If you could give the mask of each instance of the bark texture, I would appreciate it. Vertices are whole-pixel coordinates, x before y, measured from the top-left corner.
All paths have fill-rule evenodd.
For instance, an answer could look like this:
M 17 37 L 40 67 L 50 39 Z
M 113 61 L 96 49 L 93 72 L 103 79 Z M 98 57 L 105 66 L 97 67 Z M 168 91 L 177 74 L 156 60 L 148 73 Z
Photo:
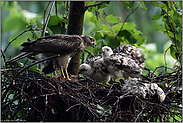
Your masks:
M 67 30 L 67 34 L 73 34 L 82 35 L 83 27 L 84 14 L 86 10 L 84 6 L 84 1 L 77 2 L 73 1 L 70 2 L 69 13 L 68 23 Z M 71 60 L 69 64 L 68 69 L 69 74 L 76 75 L 78 74 L 78 70 L 79 64 L 80 55 L 75 55 L 77 56 L 74 56 Z

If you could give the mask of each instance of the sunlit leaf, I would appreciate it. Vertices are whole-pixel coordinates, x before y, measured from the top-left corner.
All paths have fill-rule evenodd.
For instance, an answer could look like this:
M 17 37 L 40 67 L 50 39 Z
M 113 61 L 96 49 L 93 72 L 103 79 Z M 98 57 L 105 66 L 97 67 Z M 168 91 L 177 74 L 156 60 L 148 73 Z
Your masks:
M 118 32 L 122 26 L 122 23 L 117 23 L 119 24 L 114 25 L 112 28 L 116 31 Z
M 161 30 L 162 32 L 166 31 L 165 27 L 159 24 L 157 24 L 156 27 L 157 32 L 159 30 Z
M 90 19 L 91 22 L 95 22 L 96 20 L 96 16 L 92 16 Z
M 136 24 L 132 22 L 125 22 L 123 29 L 130 30 L 132 30 L 136 28 Z
M 146 5 L 145 7 L 144 1 L 138 1 L 141 5 L 143 9 L 147 10 Z
M 152 4 L 157 7 L 162 7 L 162 4 L 159 2 L 155 1 L 151 1 Z
M 116 17 L 111 14 L 107 16 L 106 19 L 108 22 L 114 24 L 112 23 L 117 23 L 121 20 L 120 19 L 119 17 Z
M 103 9 L 98 9 L 99 13 L 102 14 L 103 13 Z
M 103 30 L 107 31 L 111 31 L 109 27 L 107 25 L 103 24 L 102 26 Z

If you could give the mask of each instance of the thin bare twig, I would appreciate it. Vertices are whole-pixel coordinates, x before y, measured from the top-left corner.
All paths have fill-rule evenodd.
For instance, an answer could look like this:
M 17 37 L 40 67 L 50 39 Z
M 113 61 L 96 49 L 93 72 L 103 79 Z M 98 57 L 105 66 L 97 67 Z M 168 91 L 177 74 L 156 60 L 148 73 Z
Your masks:
M 26 32 L 31 31 L 31 29 L 27 29 L 29 30 L 26 30 L 21 33 L 17 36 L 10 42 L 9 42 L 4 51 L 4 53 L 5 53 L 10 44 L 20 36 Z
M 111 46 L 113 49 L 113 45 L 117 37 L 123 28 L 124 25 L 127 20 L 132 13 L 133 15 L 133 12 L 140 6 L 140 2 L 137 7 L 129 14 L 127 14 L 127 16 L 124 21 L 118 33 L 114 39 L 112 43 L 112 46 Z
M 81 105 L 81 103 L 77 103 L 79 104 L 76 104 L 68 108 L 66 111 L 67 112 L 72 108 L 78 105 Z
M 53 1 L 50 8 L 49 12 L 47 16 L 46 21 L 43 27 L 42 35 L 40 36 L 44 37 L 45 35 L 46 30 L 48 23 L 48 22 L 50 18 L 53 7 L 55 3 L 55 1 Z

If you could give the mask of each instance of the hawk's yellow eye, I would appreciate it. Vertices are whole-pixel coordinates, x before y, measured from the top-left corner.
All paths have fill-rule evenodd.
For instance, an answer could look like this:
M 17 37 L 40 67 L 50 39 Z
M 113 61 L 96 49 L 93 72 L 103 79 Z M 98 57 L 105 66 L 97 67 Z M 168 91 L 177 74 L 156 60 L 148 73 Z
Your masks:
M 89 39 L 92 41 L 90 42 L 94 42 L 94 39 L 93 38 Z

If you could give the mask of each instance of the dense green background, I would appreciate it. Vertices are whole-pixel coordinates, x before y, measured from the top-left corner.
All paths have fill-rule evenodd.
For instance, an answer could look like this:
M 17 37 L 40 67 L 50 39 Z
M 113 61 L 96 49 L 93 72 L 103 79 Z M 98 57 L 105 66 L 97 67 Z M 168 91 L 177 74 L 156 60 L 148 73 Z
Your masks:
M 165 3 L 161 2 L 158 5 L 158 2 L 140 2 L 140 6 L 135 10 L 139 2 L 134 2 L 124 1 L 122 2 L 107 2 L 101 5 L 94 7 L 88 9 L 85 13 L 84 19 L 83 34 L 89 34 L 93 36 L 96 40 L 98 44 L 95 49 L 88 47 L 87 49 L 93 52 L 98 55 L 102 54 L 101 53 L 101 47 L 105 45 L 112 46 L 112 42 L 119 31 L 122 25 L 127 17 L 126 13 L 130 14 L 133 10 L 134 11 L 128 18 L 123 28 L 116 39 L 113 45 L 113 49 L 114 48 L 120 45 L 127 44 L 131 44 L 139 48 L 141 52 L 146 58 L 145 64 L 149 69 L 153 70 L 157 67 L 165 65 L 164 54 L 168 47 L 169 48 L 172 42 L 164 32 L 163 34 L 163 29 L 168 30 L 165 26 L 165 17 L 162 12 L 162 8 L 166 9 L 165 7 Z M 25 2 L 21 1 L 17 2 L 17 1 L 10 2 L 5 1 L 1 1 L 1 28 L 2 26 L 1 35 L 1 47 L 3 51 L 10 41 L 11 41 L 17 36 L 25 30 L 32 28 L 36 28 L 41 29 L 42 25 L 44 12 L 48 4 L 48 1 L 43 1 L 39 2 L 37 1 Z M 66 5 L 64 2 L 59 1 L 57 4 L 58 14 L 59 18 L 55 16 L 55 7 L 54 7 L 48 26 L 51 31 L 48 30 L 50 34 L 59 33 L 65 33 L 65 28 L 61 26 L 63 22 L 67 27 L 67 20 L 62 18 L 67 16 Z M 29 38 L 34 41 L 35 39 L 30 31 L 25 33 L 16 39 L 8 48 L 5 53 L 6 58 L 13 57 L 20 54 L 21 44 Z M 169 3 L 170 7 L 173 11 L 172 18 L 178 20 L 182 22 L 182 13 L 179 12 L 182 7 L 182 1 L 174 1 L 175 4 Z M 166 60 L 167 66 L 172 68 L 176 61 L 175 59 L 171 57 L 169 49 L 166 55 Z M 93 2 L 87 1 L 86 4 L 91 5 L 96 3 L 96 1 Z M 182 28 L 182 23 L 178 25 L 177 23 L 176 27 Z M 35 31 L 39 38 L 41 32 Z M 85 60 L 88 55 L 89 54 L 85 52 Z M 45 18 L 47 15 L 48 11 L 46 11 Z M 34 27 L 29 23 L 32 22 Z M 3 60 L 1 65 L 3 66 Z M 182 35 L 182 32 L 179 33 Z

